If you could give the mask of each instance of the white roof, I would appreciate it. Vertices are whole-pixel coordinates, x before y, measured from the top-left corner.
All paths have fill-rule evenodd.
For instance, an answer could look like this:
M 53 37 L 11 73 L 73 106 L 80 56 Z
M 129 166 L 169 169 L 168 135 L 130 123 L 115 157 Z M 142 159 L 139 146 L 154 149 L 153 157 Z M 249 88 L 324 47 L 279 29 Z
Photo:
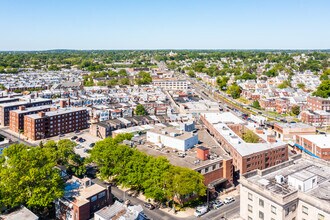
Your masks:
M 208 121 L 213 124 L 220 123 L 218 122 L 227 123 L 242 124 L 246 122 L 244 121 L 232 113 L 230 112 L 224 112 L 222 113 L 203 113 L 203 114 L 207 121 Z
M 320 148 L 330 148 L 330 135 L 328 134 L 324 135 L 300 135 L 300 137 L 302 137 L 318 146 Z

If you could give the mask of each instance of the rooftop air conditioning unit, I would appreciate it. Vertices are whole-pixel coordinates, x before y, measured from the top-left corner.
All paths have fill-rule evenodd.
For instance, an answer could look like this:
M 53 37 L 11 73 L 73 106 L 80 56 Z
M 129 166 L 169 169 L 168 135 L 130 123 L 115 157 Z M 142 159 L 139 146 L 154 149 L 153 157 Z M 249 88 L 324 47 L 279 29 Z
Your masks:
M 284 184 L 285 180 L 284 176 L 282 175 L 277 175 L 276 174 L 275 179 L 278 184 Z

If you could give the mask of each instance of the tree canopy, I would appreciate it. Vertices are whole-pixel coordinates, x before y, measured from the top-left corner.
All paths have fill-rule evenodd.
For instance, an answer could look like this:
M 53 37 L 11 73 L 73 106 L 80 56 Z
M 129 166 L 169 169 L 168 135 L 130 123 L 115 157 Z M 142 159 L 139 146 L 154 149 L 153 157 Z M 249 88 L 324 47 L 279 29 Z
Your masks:
M 229 95 L 230 94 L 232 97 L 232 98 L 236 99 L 240 97 L 241 92 L 241 88 L 236 84 L 231 84 L 233 85 L 229 86 L 227 91 Z
M 145 108 L 142 104 L 138 104 L 136 107 L 135 112 L 136 115 L 147 115 L 148 113 Z
M 319 86 L 318 86 L 316 91 L 314 92 L 313 93 L 314 96 L 316 96 L 324 98 L 328 98 L 330 95 L 330 80 L 324 80 L 324 82 L 323 80 Z
M 119 143 L 124 139 L 122 135 L 119 135 L 114 138 L 110 138 L 110 137 L 98 142 L 91 151 L 91 155 L 89 160 L 97 164 L 99 168 L 101 178 L 108 180 L 112 180 L 127 187 L 131 187 L 143 192 L 147 198 L 152 198 L 160 201 L 165 200 L 170 200 L 176 198 L 182 205 L 184 202 L 184 197 L 195 194 L 201 196 L 205 195 L 206 186 L 203 183 L 204 179 L 202 175 L 195 171 L 185 168 L 174 166 L 164 157 L 153 157 L 125 145 Z M 127 138 L 132 138 L 128 136 Z

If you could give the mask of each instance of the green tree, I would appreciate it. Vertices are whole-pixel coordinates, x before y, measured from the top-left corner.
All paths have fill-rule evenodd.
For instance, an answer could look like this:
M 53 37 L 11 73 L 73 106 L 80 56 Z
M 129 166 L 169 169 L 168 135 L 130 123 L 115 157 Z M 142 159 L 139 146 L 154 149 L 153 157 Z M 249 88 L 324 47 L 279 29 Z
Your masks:
M 196 77 L 196 75 L 194 71 L 193 70 L 189 70 L 189 72 L 187 74 L 189 77 L 194 78 Z
M 124 78 L 120 79 L 120 84 L 123 85 L 129 85 L 130 83 L 129 79 L 127 78 Z
M 232 98 L 236 99 L 240 97 L 241 89 L 237 84 L 232 84 L 230 87 L 229 86 L 227 91 L 229 95 L 230 94 Z
M 297 86 L 299 89 L 305 89 L 305 84 L 303 83 L 298 83 Z
M 259 143 L 259 139 L 258 135 L 256 135 L 253 131 L 249 130 L 245 131 L 242 135 L 242 138 L 245 142 L 250 143 Z
M 147 111 L 146 110 L 142 104 L 138 104 L 136 107 L 135 112 L 136 115 L 147 115 Z
M 138 79 L 137 77 L 136 82 L 138 85 L 149 84 L 152 82 L 152 78 L 150 74 L 151 73 L 149 73 L 142 71 L 138 73 Z
M 227 82 L 229 81 L 229 77 L 224 76 L 222 77 L 217 77 L 216 81 L 217 83 L 217 84 L 222 91 L 225 91 L 227 88 Z
M 291 86 L 289 81 L 288 80 L 284 80 L 281 84 L 278 85 L 278 88 L 282 89 L 287 88 Z
M 42 208 L 49 207 L 55 199 L 62 197 L 64 192 L 64 184 L 61 178 L 58 170 L 53 168 L 56 164 L 53 157 L 54 154 L 53 149 L 49 149 L 38 147 L 29 147 L 22 144 L 15 144 L 7 148 L 0 157 L 0 163 L 1 167 L 0 172 L 0 206 L 13 207 L 23 204 L 33 208 Z
M 258 100 L 256 100 L 252 103 L 252 107 L 256 108 L 257 109 L 261 109 L 261 108 L 260 104 Z
M 314 92 L 313 93 L 314 96 L 316 96 L 324 98 L 328 98 L 330 95 L 330 80 L 324 80 L 324 82 L 323 80 L 319 86 L 318 86 L 316 91 Z
M 300 106 L 296 105 L 294 106 L 292 106 L 291 111 L 294 115 L 299 115 L 300 113 Z

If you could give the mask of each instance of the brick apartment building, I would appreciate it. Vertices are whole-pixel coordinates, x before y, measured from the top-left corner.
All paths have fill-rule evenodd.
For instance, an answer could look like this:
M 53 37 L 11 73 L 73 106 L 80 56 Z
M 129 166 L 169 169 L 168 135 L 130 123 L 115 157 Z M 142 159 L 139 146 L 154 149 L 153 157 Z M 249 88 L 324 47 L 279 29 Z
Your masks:
M 326 135 L 318 135 L 315 134 L 311 135 L 297 135 L 296 137 L 295 144 L 294 146 L 300 150 L 314 157 L 319 158 L 330 161 L 330 136 Z
M 278 98 L 280 99 L 276 99 L 275 104 L 276 112 L 280 114 L 285 113 L 287 113 L 290 109 L 290 103 L 289 99 L 283 98 Z
M 308 109 L 313 111 L 317 110 L 330 111 L 330 99 L 323 98 L 319 97 L 318 97 L 311 96 L 307 97 L 307 103 Z
M 275 109 L 276 105 L 275 99 L 261 99 L 260 98 L 259 103 L 262 109 L 264 109 L 270 111 Z
M 300 135 L 315 134 L 316 132 L 316 128 L 312 126 L 302 123 L 280 123 L 278 122 L 274 124 L 274 130 L 276 138 L 286 141 L 289 140 L 293 140 L 295 136 L 296 135 Z
M 76 177 L 71 177 L 65 184 L 64 196 L 56 201 L 55 200 L 56 219 L 65 220 L 69 219 L 76 220 L 88 220 L 92 218 L 94 213 L 99 210 L 108 205 L 112 205 L 111 187 L 109 186 L 106 188 L 97 184 L 93 183 L 90 178 L 86 178 L 80 179 Z
M 51 107 L 50 105 L 46 105 L 42 106 L 35 107 L 29 108 L 24 107 L 26 106 L 19 106 L 19 109 L 10 111 L 10 115 L 9 128 L 13 131 L 17 133 L 24 130 L 24 116 L 26 115 L 35 114 L 41 112 L 41 111 L 46 112 L 50 111 Z
M 8 126 L 9 125 L 10 117 L 10 111 L 19 109 L 19 106 L 25 106 L 26 108 L 33 107 L 41 106 L 46 105 L 50 105 L 52 104 L 52 100 L 50 99 L 46 99 L 39 98 L 35 99 L 31 99 L 23 101 L 14 102 L 4 103 L 0 104 L 0 125 L 4 126 Z
M 243 174 L 256 169 L 264 169 L 270 167 L 288 160 L 288 151 L 287 144 L 281 141 L 276 140 L 275 136 L 264 134 L 264 130 L 256 129 L 256 133 L 260 138 L 260 143 L 246 143 L 243 139 L 239 137 L 238 133 L 244 130 L 249 129 L 243 124 L 231 124 L 219 122 L 215 122 L 214 114 L 210 113 L 205 113 L 200 116 L 201 121 L 202 121 L 208 130 L 216 139 L 221 145 L 230 155 L 233 159 L 233 165 L 236 172 Z M 237 120 L 233 118 L 233 121 Z
M 31 140 L 37 140 L 58 135 L 67 133 L 72 132 L 78 130 L 86 129 L 88 126 L 87 122 L 89 117 L 86 108 L 68 108 L 66 109 L 59 109 L 55 111 L 45 112 L 39 112 L 38 114 L 26 115 L 24 117 L 24 135 Z
M 319 110 L 312 111 L 310 110 L 308 111 L 302 111 L 299 116 L 299 118 L 302 122 L 314 125 L 315 126 L 329 126 L 330 124 L 330 113 L 325 111 Z

